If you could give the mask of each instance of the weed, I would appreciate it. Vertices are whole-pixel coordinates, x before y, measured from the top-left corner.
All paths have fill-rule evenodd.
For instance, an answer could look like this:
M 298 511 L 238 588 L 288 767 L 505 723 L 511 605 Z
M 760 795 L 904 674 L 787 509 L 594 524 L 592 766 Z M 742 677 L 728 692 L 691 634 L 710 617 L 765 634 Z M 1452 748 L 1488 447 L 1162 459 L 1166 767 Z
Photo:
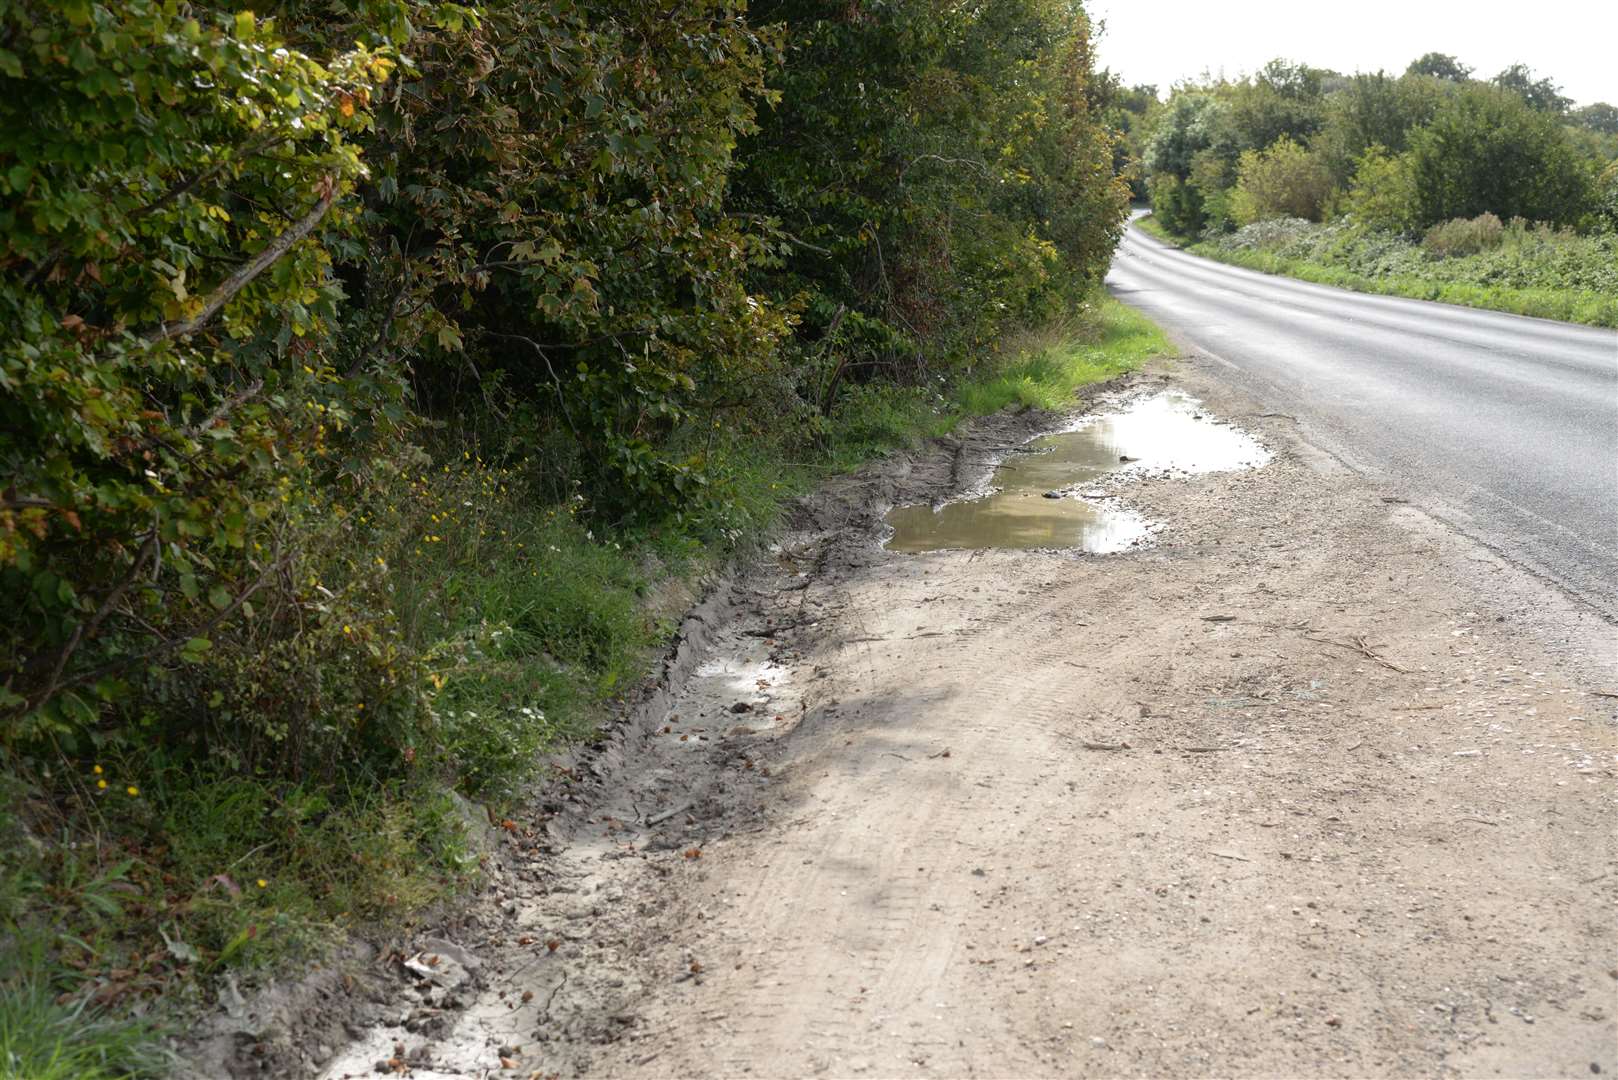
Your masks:
M 1457 218 L 1434 225 L 1424 234 L 1422 245 L 1425 250 L 1439 258 L 1450 258 L 1478 254 L 1499 248 L 1506 228 L 1500 218 L 1491 213 L 1485 213 L 1470 219 Z
M 127 1080 L 164 1075 L 171 1064 L 157 1039 L 157 1030 L 149 1022 L 112 1016 L 83 998 L 64 1002 L 40 977 L 21 974 L 0 982 L 0 1080 Z
M 1242 267 L 1363 292 L 1428 300 L 1601 326 L 1618 326 L 1618 235 L 1581 236 L 1568 231 L 1514 221 L 1497 230 L 1487 217 L 1438 227 L 1436 243 L 1418 244 L 1392 233 L 1359 227 L 1345 221 L 1321 226 L 1292 218 L 1266 221 L 1190 247 L 1191 252 Z

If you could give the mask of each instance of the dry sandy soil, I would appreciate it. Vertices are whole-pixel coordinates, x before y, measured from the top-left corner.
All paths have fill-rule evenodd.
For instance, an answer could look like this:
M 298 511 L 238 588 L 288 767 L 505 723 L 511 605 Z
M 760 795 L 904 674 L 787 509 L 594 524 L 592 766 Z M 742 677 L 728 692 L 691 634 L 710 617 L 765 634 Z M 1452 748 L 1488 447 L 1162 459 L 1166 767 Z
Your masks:
M 1130 388 L 1177 385 L 1262 439 L 1275 459 L 1258 471 L 1136 481 L 1126 498 L 1165 526 L 1148 548 L 1111 556 L 1005 551 L 897 555 L 880 549 L 880 514 L 892 502 L 937 499 L 980 480 L 995 454 L 1052 417 L 994 417 L 954 439 L 839 482 L 807 503 L 776 552 L 728 583 L 689 619 L 666 688 L 601 756 L 579 765 L 579 782 L 504 839 L 488 901 L 422 952 L 372 1010 L 380 1019 L 347 1048 L 302 1044 L 302 1064 L 330 1078 L 409 1070 L 416 1078 L 525 1076 L 994 1077 L 1080 1076 L 1581 1076 L 1618 1071 L 1618 696 L 1616 630 L 1314 449 L 1288 417 L 1256 414 L 1194 359 L 1138 376 Z

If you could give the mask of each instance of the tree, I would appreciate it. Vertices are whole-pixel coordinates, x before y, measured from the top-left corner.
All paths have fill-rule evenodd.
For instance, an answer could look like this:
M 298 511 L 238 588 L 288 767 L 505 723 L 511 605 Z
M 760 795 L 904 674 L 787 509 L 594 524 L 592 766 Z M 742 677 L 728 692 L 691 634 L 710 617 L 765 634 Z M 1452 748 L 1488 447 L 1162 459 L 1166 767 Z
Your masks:
M 1118 133 L 1113 152 L 1113 171 L 1129 181 L 1132 199 L 1145 199 L 1147 195 L 1140 163 L 1143 148 L 1141 134 L 1149 111 L 1157 104 L 1157 88 L 1146 83 L 1126 88 L 1115 73 L 1103 70 L 1095 77 L 1092 109 L 1103 123 Z
M 909 378 L 974 354 L 1010 320 L 1031 317 L 1069 289 L 1100 277 L 1121 226 L 1128 193 L 1114 172 L 1114 134 L 1097 115 L 1109 92 L 1096 84 L 1085 16 L 1075 0 L 994 0 L 968 5 L 929 0 L 852 4 L 822 0 L 757 0 L 748 7 L 755 23 L 782 27 L 788 60 L 769 80 L 774 102 L 738 149 L 742 164 L 732 187 L 737 208 L 779 226 L 783 259 L 754 277 L 760 290 L 795 300 L 803 312 L 799 336 L 814 360 L 796 366 L 804 392 L 825 407 L 845 373 L 864 380 L 880 371 Z
M 1566 112 L 1573 102 L 1560 94 L 1560 86 L 1548 78 L 1535 79 L 1533 71 L 1525 65 L 1518 63 L 1506 68 L 1491 80 L 1494 85 L 1517 94 L 1533 109 L 1560 116 Z
M 1618 235 L 1618 159 L 1607 165 L 1597 180 L 1595 212 L 1599 229 Z
M 1324 119 L 1323 71 L 1281 59 L 1271 61 L 1252 79 L 1224 87 L 1222 96 L 1229 104 L 1231 127 L 1240 149 L 1262 150 L 1283 137 L 1306 143 L 1319 129 Z
M 1455 56 L 1436 52 L 1430 52 L 1411 62 L 1405 74 L 1427 76 L 1454 82 L 1463 82 L 1469 79 L 1475 69 L 1461 63 Z
M 1596 102 L 1571 112 L 1567 118 L 1574 124 L 1599 133 L 1618 136 L 1618 107 L 1605 102 Z
M 1155 214 L 1167 229 L 1180 236 L 1194 236 L 1206 225 L 1205 194 L 1198 181 L 1205 178 L 1225 175 L 1228 169 L 1212 167 L 1217 162 L 1231 167 L 1240 151 L 1231 127 L 1228 106 L 1210 93 L 1184 92 L 1176 94 L 1158 117 L 1146 145 L 1143 163 L 1149 175 L 1147 187 Z
M 1262 151 L 1244 151 L 1239 162 L 1237 180 L 1231 201 L 1231 214 L 1238 223 L 1245 224 L 1274 217 L 1291 217 L 1319 220 L 1332 190 L 1331 174 L 1320 158 L 1289 138 L 1283 137 Z
M 1194 154 L 1209 149 L 1233 162 L 1240 150 L 1231 126 L 1229 107 L 1216 96 L 1203 92 L 1177 93 L 1154 126 L 1146 147 L 1145 164 L 1151 173 L 1170 173 L 1183 180 L 1190 175 Z
M 1353 182 L 1344 199 L 1343 208 L 1357 223 L 1394 232 L 1405 232 L 1411 229 L 1416 217 L 1417 194 L 1410 155 L 1393 155 L 1380 145 L 1369 146 L 1356 164 L 1353 175 Z
M 1531 109 L 1519 94 L 1484 84 L 1471 84 L 1458 89 L 1439 109 L 1432 122 L 1417 132 L 1411 142 L 1412 166 L 1417 192 L 1416 224 L 1423 227 L 1454 218 L 1471 218 L 1489 211 L 1505 219 L 1513 217 L 1571 225 L 1589 208 L 1592 183 L 1589 165 L 1578 154 L 1555 116 Z
M 1431 119 L 1445 95 L 1445 84 L 1428 77 L 1395 77 L 1381 72 L 1355 75 L 1342 90 L 1328 100 L 1323 128 L 1311 145 L 1322 153 L 1339 184 L 1346 184 L 1353 175 L 1356 164 L 1369 147 L 1380 146 L 1396 155 L 1406 149 L 1411 133 Z

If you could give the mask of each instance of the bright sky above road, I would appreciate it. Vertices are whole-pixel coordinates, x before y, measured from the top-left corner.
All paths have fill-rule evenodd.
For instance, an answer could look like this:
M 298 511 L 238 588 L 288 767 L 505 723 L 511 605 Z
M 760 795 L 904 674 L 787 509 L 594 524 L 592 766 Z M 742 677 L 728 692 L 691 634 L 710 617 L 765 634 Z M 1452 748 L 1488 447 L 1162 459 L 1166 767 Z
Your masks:
M 1153 83 L 1164 94 L 1173 82 L 1209 71 L 1234 76 L 1253 71 L 1277 56 L 1348 73 L 1381 69 L 1398 74 L 1415 58 L 1431 50 L 1455 55 L 1482 77 L 1490 76 L 1519 61 L 1562 85 L 1562 93 L 1581 105 L 1601 100 L 1618 105 L 1618 0 L 1510 0 L 1348 0 L 1336 3 L 1278 0 L 1088 0 L 1091 17 L 1107 22 L 1099 47 L 1100 63 L 1121 75 L 1127 84 Z

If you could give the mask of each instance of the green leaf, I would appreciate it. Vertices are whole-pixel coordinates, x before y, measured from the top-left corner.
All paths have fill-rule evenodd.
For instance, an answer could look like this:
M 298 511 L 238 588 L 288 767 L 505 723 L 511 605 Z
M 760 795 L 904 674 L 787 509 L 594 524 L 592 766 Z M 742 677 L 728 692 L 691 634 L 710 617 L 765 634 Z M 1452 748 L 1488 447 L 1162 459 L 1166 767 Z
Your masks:
M 215 968 L 226 963 L 240 951 L 246 944 L 257 936 L 258 928 L 256 924 L 251 924 L 245 927 L 230 939 L 222 949 L 209 969 Z
M 99 712 L 74 691 L 64 691 L 58 699 L 61 712 L 64 718 L 82 726 L 89 726 L 97 720 Z

